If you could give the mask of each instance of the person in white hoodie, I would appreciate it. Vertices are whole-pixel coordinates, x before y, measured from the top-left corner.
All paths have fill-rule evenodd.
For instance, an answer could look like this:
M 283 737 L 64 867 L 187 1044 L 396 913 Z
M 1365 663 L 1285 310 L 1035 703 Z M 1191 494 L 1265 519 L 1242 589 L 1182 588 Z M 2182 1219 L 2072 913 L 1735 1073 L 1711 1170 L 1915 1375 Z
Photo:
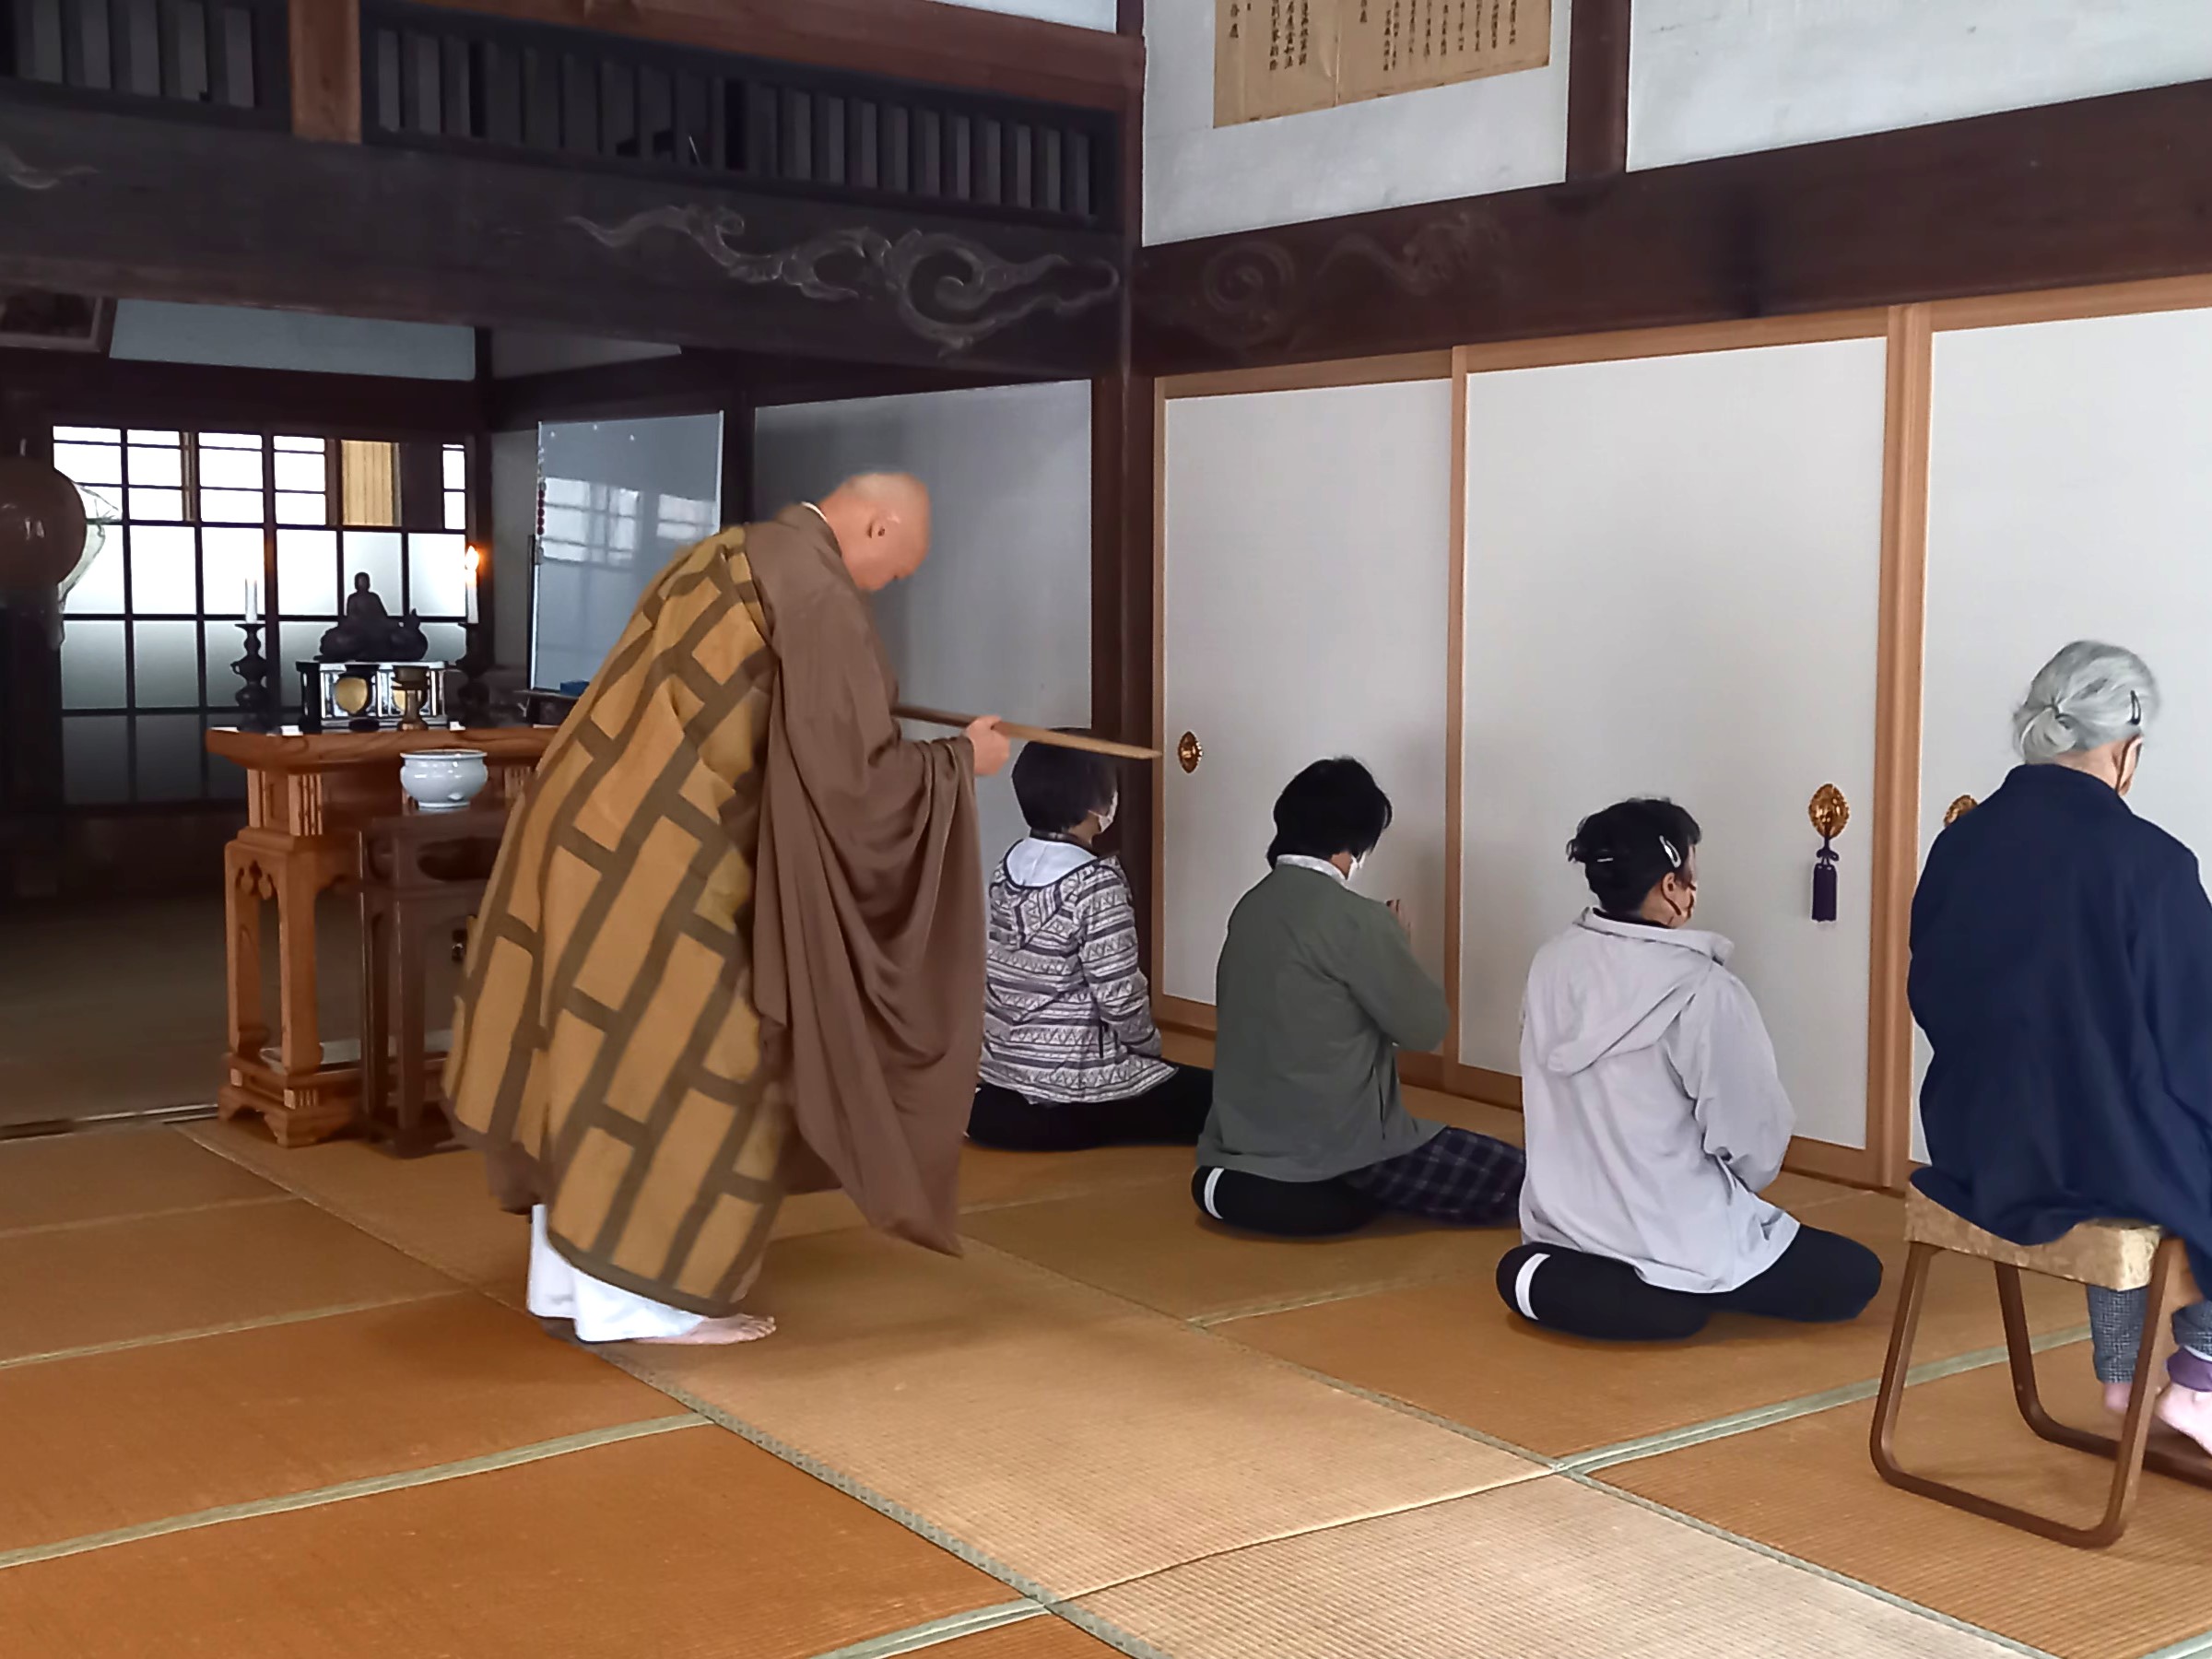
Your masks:
M 1725 966 L 1733 947 L 1724 936 L 1693 928 L 1700 830 L 1688 812 L 1669 801 L 1629 800 L 1592 816 L 1579 827 L 1567 856 L 1583 866 L 1597 904 L 1535 955 L 1526 987 L 1520 1049 L 1528 1163 L 1520 1208 L 1524 1243 L 1504 1256 L 1497 1280 L 1509 1307 L 1535 1324 L 1589 1339 L 1672 1341 L 1692 1336 L 1719 1310 L 1808 1324 L 1848 1321 L 1865 1311 L 1882 1281 L 1879 1257 L 1857 1241 L 1806 1226 L 1758 1194 L 1778 1176 L 1794 1121 L 1766 1030 L 1748 989 Z

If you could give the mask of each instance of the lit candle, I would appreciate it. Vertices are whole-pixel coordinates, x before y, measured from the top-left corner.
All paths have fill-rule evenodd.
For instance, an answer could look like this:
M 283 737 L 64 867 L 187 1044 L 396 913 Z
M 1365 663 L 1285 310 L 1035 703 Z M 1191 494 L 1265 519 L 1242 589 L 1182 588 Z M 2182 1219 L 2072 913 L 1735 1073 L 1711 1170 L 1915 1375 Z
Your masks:
M 478 622 L 478 586 L 481 555 L 474 546 L 465 547 L 465 621 L 471 623 Z
M 257 581 L 248 577 L 243 585 L 243 622 L 249 625 L 257 624 L 262 620 L 259 584 Z

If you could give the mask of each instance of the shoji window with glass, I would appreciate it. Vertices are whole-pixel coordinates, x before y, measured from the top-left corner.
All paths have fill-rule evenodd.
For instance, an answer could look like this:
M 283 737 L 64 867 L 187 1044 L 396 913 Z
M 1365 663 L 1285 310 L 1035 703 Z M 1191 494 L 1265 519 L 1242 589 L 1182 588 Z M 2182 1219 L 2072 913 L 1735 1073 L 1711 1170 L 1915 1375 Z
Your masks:
M 205 755 L 205 730 L 235 722 L 241 621 L 253 606 L 276 689 L 288 714 L 299 706 L 297 663 L 313 658 L 323 634 L 337 621 L 356 574 L 363 572 L 394 618 L 417 613 L 434 661 L 457 661 L 465 648 L 466 455 L 462 445 L 428 446 L 439 488 L 402 492 L 397 445 L 272 433 L 59 427 L 54 433 L 54 464 L 81 488 L 102 541 L 65 594 L 62 665 L 65 800 L 75 806 L 99 806 L 240 798 L 243 774 Z

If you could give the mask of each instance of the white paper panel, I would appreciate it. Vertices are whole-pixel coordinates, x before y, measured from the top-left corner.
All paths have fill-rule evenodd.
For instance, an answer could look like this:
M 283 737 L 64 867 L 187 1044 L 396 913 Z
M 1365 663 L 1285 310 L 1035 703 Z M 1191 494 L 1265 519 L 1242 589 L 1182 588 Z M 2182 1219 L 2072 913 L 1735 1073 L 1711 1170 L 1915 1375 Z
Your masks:
M 1396 822 L 1359 879 L 1370 896 L 1402 899 L 1416 919 L 1415 947 L 1441 974 L 1444 831 L 1443 793 L 1450 506 L 1450 391 L 1443 382 L 1176 400 L 1167 405 L 1165 578 L 1165 715 L 1169 747 L 1188 728 L 1203 741 L 1206 756 L 1194 775 L 1166 762 L 1162 984 L 1166 994 L 1211 1004 L 1216 962 L 1230 909 L 1264 873 L 1274 798 L 1296 772 L 1316 759 L 1349 753 L 1366 762 L 1394 803 Z
M 2082 637 L 2107 639 L 2142 653 L 2162 683 L 2165 711 L 2150 739 L 2130 805 L 2202 853 L 2212 846 L 2212 312 L 2199 311 L 1939 334 L 1935 340 L 1923 766 L 1923 849 L 1934 841 L 1947 806 L 1961 794 L 1986 798 L 2014 762 L 2008 719 L 2034 673 L 2062 644 Z
M 1700 923 L 1736 940 L 1735 965 L 1759 998 L 1805 1135 L 1845 1146 L 1864 1145 L 1869 911 L 1867 809 L 1871 807 L 1885 359 L 1882 341 L 1852 341 L 1477 375 L 1470 380 L 1462 1061 L 1517 1073 L 1520 1001 L 1533 952 L 1590 902 L 1586 886 L 1562 852 L 1581 818 L 1628 795 L 1664 794 L 1685 805 L 1701 823 Z M 1860 817 L 1841 841 L 1841 922 L 1826 929 L 1808 920 L 1816 838 L 1806 818 L 1808 799 L 1825 782 L 1840 786 Z
M 765 515 L 794 500 L 819 497 L 854 471 L 901 470 L 917 474 L 933 492 L 933 549 L 921 572 L 875 596 L 875 614 L 907 700 L 925 706 L 985 713 L 1043 726 L 1085 725 L 1090 719 L 1090 391 L 1087 382 L 982 389 L 761 409 L 756 421 L 756 504 Z M 983 865 L 994 870 L 1008 846 L 1027 831 L 1004 774 L 978 786 Z M 935 739 L 948 734 L 932 726 L 912 735 Z

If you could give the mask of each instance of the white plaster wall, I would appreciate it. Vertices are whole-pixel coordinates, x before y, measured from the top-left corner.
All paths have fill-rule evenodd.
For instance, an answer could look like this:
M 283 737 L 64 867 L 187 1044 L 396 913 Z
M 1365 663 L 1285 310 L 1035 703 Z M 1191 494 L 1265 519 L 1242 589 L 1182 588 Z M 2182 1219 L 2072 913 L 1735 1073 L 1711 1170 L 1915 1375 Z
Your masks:
M 598 338 L 527 331 L 495 330 L 491 345 L 492 372 L 495 378 L 508 378 L 679 355 L 679 347 L 630 340 Z
M 1650 168 L 2212 76 L 2212 6 L 2204 0 L 1638 0 L 1632 12 L 1630 165 Z
M 1158 243 L 1559 182 L 1564 177 L 1570 0 L 1554 0 L 1552 53 L 1548 67 L 1219 129 L 1214 126 L 1214 0 L 1148 0 L 1144 187 L 1144 241 Z
M 475 377 L 474 331 L 465 327 L 242 308 L 124 300 L 118 303 L 111 356 L 124 359 L 249 368 L 465 381 Z
M 819 497 L 855 471 L 897 470 L 915 473 L 933 491 L 933 550 L 921 571 L 874 599 L 877 620 L 908 701 L 1048 726 L 1084 725 L 1090 719 L 1090 392 L 1086 382 L 961 391 L 761 409 L 755 423 L 755 511 L 766 517 L 793 501 Z M 1026 830 L 1005 775 L 980 784 L 983 865 L 988 871 Z M 916 729 L 916 736 L 943 736 L 942 729 Z
M 1117 0 L 946 0 L 949 4 L 1112 32 L 1117 27 Z

